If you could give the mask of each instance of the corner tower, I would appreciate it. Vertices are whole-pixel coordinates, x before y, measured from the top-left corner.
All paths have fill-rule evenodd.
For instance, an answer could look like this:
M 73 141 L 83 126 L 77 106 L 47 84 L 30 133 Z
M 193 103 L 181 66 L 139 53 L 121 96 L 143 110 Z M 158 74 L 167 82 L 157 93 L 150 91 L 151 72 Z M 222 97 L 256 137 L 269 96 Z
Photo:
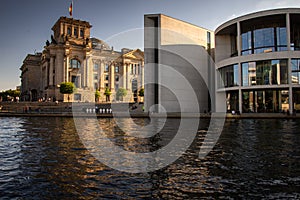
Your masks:
M 43 97 L 50 99 L 61 101 L 94 101 L 93 88 L 92 82 L 90 81 L 92 72 L 89 66 L 91 50 L 92 50 L 92 44 L 90 40 L 90 30 L 92 26 L 88 22 L 65 17 L 60 17 L 52 28 L 53 34 L 51 37 L 51 42 L 47 41 L 43 52 L 42 61 L 42 76 L 44 92 Z M 67 95 L 61 95 L 59 88 L 62 82 L 73 82 L 77 89 L 75 94 L 68 99 Z
M 68 41 L 73 44 L 80 45 L 86 45 L 86 40 L 90 38 L 90 30 L 92 26 L 88 22 L 65 17 L 60 17 L 57 22 L 56 22 L 52 28 L 54 35 L 53 39 L 59 43 L 66 41 Z

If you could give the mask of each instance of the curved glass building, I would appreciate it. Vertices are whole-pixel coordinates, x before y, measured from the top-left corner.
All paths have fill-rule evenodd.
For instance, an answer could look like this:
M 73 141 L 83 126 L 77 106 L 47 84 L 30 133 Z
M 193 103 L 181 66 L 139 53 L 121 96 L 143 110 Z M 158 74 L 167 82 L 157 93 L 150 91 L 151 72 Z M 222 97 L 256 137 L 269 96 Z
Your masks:
M 218 99 L 218 95 L 226 93 L 227 104 L 227 112 L 238 111 L 243 113 L 254 112 L 260 113 L 293 112 L 300 111 L 300 9 L 296 8 L 263 11 L 242 16 L 226 22 L 218 27 L 215 32 L 215 58 L 217 69 L 220 73 L 216 79 L 216 99 Z

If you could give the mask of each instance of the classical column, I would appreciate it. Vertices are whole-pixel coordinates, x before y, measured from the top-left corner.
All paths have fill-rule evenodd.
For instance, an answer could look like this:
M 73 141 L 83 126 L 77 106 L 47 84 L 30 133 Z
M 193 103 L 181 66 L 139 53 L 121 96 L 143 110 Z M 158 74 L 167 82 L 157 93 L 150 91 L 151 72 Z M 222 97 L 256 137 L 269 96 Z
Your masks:
M 114 84 L 115 82 L 115 78 L 114 74 L 115 66 L 113 62 L 112 65 L 110 67 L 110 80 L 109 78 L 110 82 L 110 87 L 112 92 L 113 91 L 115 86 Z
M 83 83 L 83 87 L 89 87 L 89 57 L 87 54 L 86 57 L 84 64 L 85 66 L 84 65 L 83 76 L 83 81 L 82 79 Z
M 62 82 L 66 82 L 66 75 L 67 71 L 66 69 L 66 65 L 65 61 L 66 63 L 66 59 L 67 58 L 63 57 L 63 61 L 62 64 L 63 62 L 62 66 L 63 64 L 62 69 Z
M 54 63 L 54 56 L 50 56 L 50 64 L 49 75 L 48 73 L 49 77 L 49 85 L 52 86 L 54 85 L 53 81 L 53 77 Z
M 126 89 L 129 90 L 131 89 L 130 82 L 130 70 L 131 64 L 127 64 L 127 65 L 126 69 L 127 67 L 126 80 L 127 84 L 126 85 Z
M 103 90 L 104 90 L 105 86 L 104 81 L 105 81 L 104 72 L 105 63 L 102 61 L 101 60 L 100 67 L 100 89 Z
M 56 83 L 53 83 L 56 85 L 61 84 L 59 83 L 64 82 L 65 69 L 64 64 L 64 56 L 63 54 L 65 53 L 61 50 L 60 49 L 57 53 L 55 61 L 55 71 Z
M 124 63 L 122 67 L 123 67 L 122 71 L 123 73 L 121 79 L 122 77 L 121 81 L 122 79 L 122 86 L 120 87 L 124 87 L 122 88 L 127 89 L 126 82 L 126 78 L 127 74 L 126 65 L 128 64 Z
M 70 59 L 69 61 L 69 57 L 67 54 L 66 59 L 66 64 L 65 69 L 66 67 L 66 71 L 65 74 L 66 72 L 65 77 L 66 77 L 65 80 L 67 82 L 69 82 L 69 65 Z
M 140 73 L 141 79 L 141 85 L 144 89 L 144 64 L 145 63 L 141 62 L 141 67 L 140 65 L 141 69 L 141 75 Z

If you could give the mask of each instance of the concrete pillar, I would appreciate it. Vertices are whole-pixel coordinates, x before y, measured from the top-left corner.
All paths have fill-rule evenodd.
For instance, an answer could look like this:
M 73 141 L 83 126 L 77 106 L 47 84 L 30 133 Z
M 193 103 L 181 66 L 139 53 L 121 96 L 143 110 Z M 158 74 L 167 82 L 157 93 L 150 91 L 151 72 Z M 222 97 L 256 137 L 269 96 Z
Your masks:
M 242 88 L 241 90 L 242 86 L 242 72 L 241 63 L 238 64 L 238 69 L 240 70 L 238 70 L 239 90 L 238 89 L 239 94 L 238 99 L 239 97 L 239 110 L 242 114 Z
M 286 22 L 287 36 L 287 47 L 290 52 L 291 48 L 291 41 L 290 34 L 291 36 L 290 32 L 291 34 L 290 25 L 290 16 L 288 12 L 286 15 Z
M 293 111 L 293 93 L 292 80 L 291 76 L 292 78 L 292 73 L 291 58 L 289 58 L 288 61 L 288 75 L 289 91 L 289 111 L 291 115 Z
M 240 22 L 237 22 L 237 46 L 238 56 L 241 56 L 241 44 L 242 46 L 241 41 L 241 31 Z

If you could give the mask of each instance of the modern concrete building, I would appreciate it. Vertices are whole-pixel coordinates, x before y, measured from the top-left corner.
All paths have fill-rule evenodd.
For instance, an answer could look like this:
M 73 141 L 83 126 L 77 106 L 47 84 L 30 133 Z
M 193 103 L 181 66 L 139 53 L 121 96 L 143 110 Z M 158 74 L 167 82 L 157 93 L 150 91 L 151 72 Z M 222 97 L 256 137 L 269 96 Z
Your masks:
M 216 98 L 218 106 L 218 95 L 226 93 L 227 103 L 227 112 L 238 111 L 245 113 L 250 112 L 276 112 L 300 110 L 300 13 L 300 9 L 292 8 L 294 9 L 277 9 L 258 12 L 239 17 L 226 22 L 218 27 L 215 31 L 215 58 L 217 69 L 220 73 L 220 76 L 216 77 Z
M 21 89 L 21 100 L 26 101 L 35 101 L 41 99 L 48 99 L 62 101 L 68 101 L 68 95 L 64 95 L 60 93 L 60 84 L 63 82 L 73 82 L 77 88 L 75 93 L 70 96 L 70 101 L 85 102 L 95 102 L 95 90 L 100 91 L 100 101 L 107 101 L 104 92 L 107 87 L 113 92 L 109 101 L 114 101 L 118 100 L 115 95 L 118 88 L 123 88 L 127 90 L 127 96 L 122 98 L 125 101 L 136 101 L 138 97 L 138 91 L 144 84 L 144 54 L 140 49 L 132 50 L 124 48 L 121 52 L 116 51 L 102 40 L 90 37 L 90 30 L 92 26 L 88 22 L 65 17 L 60 17 L 52 28 L 53 34 L 51 37 L 51 42 L 47 41 L 42 53 L 38 53 L 34 55 L 28 55 L 25 59 L 21 68 L 21 80 L 22 84 Z
M 211 57 L 214 47 L 214 36 L 213 32 L 204 28 L 161 14 L 150 14 L 144 16 L 144 29 L 145 75 L 145 111 L 156 112 L 201 112 L 210 111 L 212 108 L 211 102 L 215 102 L 210 97 L 209 92 L 212 92 L 214 87 L 214 71 L 213 60 Z

